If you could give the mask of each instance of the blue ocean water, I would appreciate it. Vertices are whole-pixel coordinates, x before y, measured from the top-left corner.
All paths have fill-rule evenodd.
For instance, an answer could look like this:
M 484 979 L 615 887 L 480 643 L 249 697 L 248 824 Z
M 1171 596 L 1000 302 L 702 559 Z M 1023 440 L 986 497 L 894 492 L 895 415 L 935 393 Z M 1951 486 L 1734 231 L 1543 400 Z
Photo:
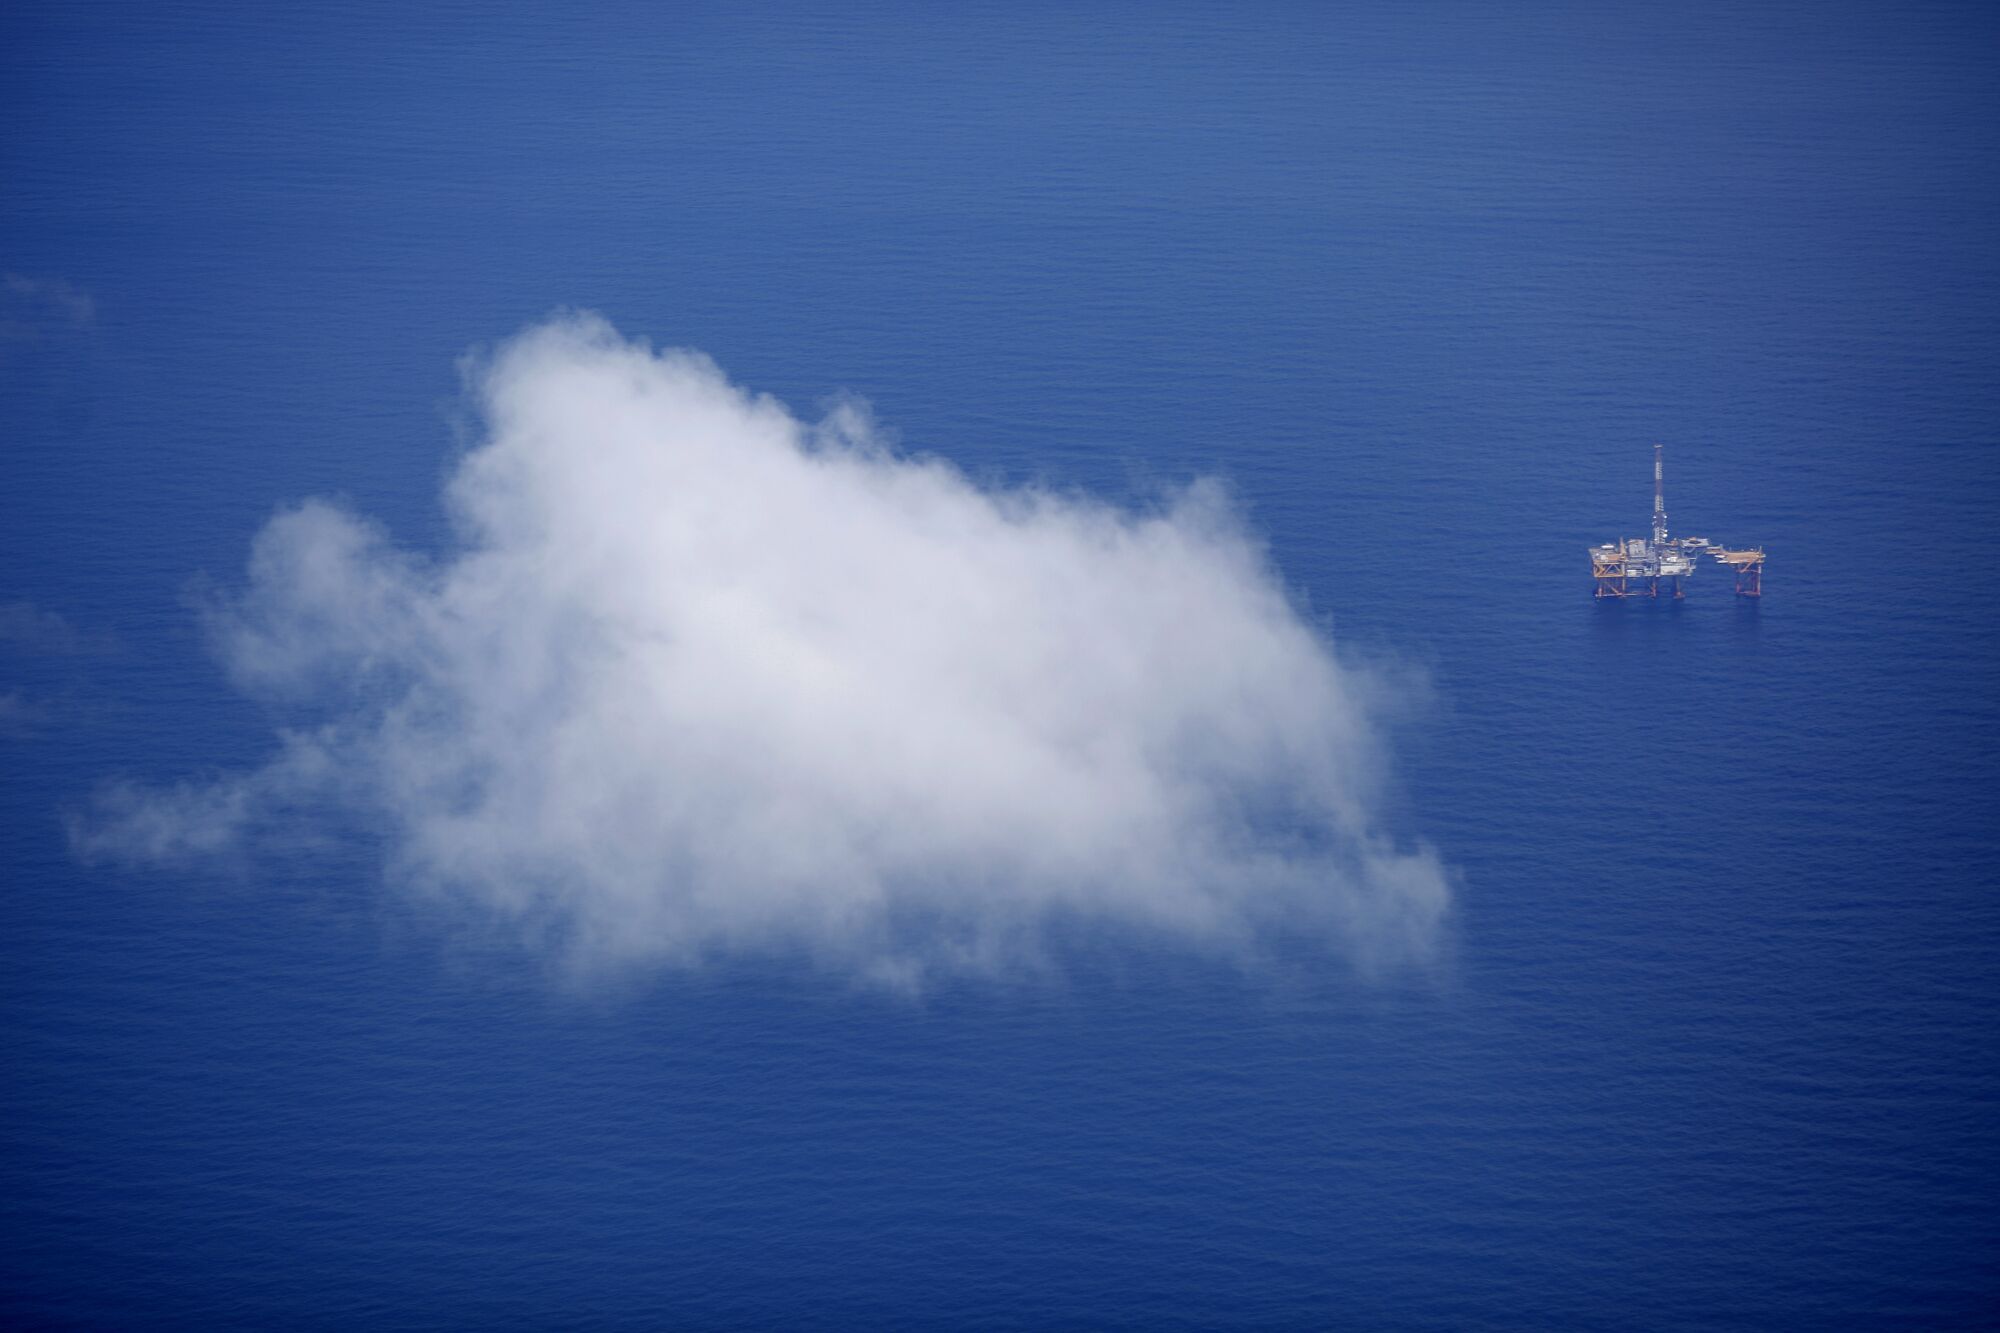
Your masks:
M 6 450 L 0 531 L 0 1314 L 17 1326 L 1977 1326 L 2000 1308 L 2000 1041 L 1991 559 L 2000 396 L 2000 20 L 1980 5 L 901 6 L 173 7 L 19 3 L 0 16 L 0 414 Z M 231 690 L 205 648 L 189 588 L 239 581 L 250 538 L 279 504 L 335 493 L 420 548 L 443 540 L 436 486 L 458 442 L 457 358 L 563 306 L 599 309 L 627 332 L 708 351 L 738 381 L 802 410 L 857 392 L 906 443 L 997 481 L 1035 479 L 1120 500 L 1199 473 L 1230 481 L 1296 593 L 1341 644 L 1423 670 L 1433 698 L 1398 730 L 1397 831 L 1434 842 L 1460 876 L 1443 962 L 1421 974 L 1366 978 L 1307 950 L 1267 975 L 1117 937 L 1075 941 L 1062 981 L 947 983 L 913 1001 L 755 959 L 597 993 L 562 983 L 533 953 L 405 901 L 362 847 L 274 866 L 136 871 L 78 863 L 62 824 L 109 777 L 169 782 L 257 762 L 276 720 Z M 1583 547 L 1644 526 L 1653 442 L 1665 442 L 1675 528 L 1770 549 L 1766 598 L 1742 604 L 1710 568 L 1683 601 L 1605 607 L 1589 599 Z

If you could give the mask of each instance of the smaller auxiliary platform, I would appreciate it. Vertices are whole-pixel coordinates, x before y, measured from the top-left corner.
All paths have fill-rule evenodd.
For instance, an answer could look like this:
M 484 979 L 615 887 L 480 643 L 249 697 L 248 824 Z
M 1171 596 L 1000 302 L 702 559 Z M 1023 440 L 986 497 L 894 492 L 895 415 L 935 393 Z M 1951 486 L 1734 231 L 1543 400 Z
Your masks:
M 1663 495 L 1662 446 L 1654 445 L 1654 471 L 1655 491 L 1650 539 L 1623 539 L 1590 548 L 1593 594 L 1597 598 L 1658 597 L 1661 580 L 1669 581 L 1672 598 L 1683 597 L 1682 580 L 1692 576 L 1703 552 L 1733 571 L 1737 596 L 1759 598 L 1765 553 L 1761 546 L 1750 549 L 1729 549 L 1699 537 L 1670 539 Z

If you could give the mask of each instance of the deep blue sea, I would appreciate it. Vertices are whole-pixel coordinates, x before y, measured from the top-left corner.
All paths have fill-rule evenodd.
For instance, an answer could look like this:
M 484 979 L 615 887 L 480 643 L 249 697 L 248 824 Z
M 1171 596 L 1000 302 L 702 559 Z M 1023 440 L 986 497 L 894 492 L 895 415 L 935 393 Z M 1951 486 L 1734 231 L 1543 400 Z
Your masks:
M 25 2 L 0 16 L 0 1032 L 0 1321 L 20 1327 L 820 1327 L 1781 1328 L 1986 1326 L 2000 1317 L 2000 719 L 1994 550 L 2000 483 L 2000 13 L 1980 4 L 726 5 L 128 5 Z M 904 443 L 997 484 L 1028 480 L 1121 503 L 1202 474 L 1232 486 L 1295 596 L 1343 650 L 1425 676 L 1429 698 L 1395 726 L 1393 826 L 1453 866 L 1456 896 L 1436 965 L 1367 976 L 1308 947 L 1263 969 L 1104 932 L 1069 946 L 1060 976 L 948 981 L 912 997 L 753 957 L 582 986 L 518 941 L 410 900 L 362 845 L 271 864 L 132 869 L 75 856 L 64 823 L 114 778 L 165 784 L 258 763 L 282 720 L 235 692 L 209 652 L 195 603 L 241 582 L 251 538 L 280 505 L 333 494 L 421 551 L 447 539 L 437 485 L 463 441 L 458 358 L 562 307 L 599 310 L 627 334 L 706 351 L 737 381 L 806 413 L 852 392 Z M 1675 529 L 1770 551 L 1761 603 L 1706 567 L 1683 602 L 1593 603 L 1584 547 L 1645 529 L 1658 442 Z

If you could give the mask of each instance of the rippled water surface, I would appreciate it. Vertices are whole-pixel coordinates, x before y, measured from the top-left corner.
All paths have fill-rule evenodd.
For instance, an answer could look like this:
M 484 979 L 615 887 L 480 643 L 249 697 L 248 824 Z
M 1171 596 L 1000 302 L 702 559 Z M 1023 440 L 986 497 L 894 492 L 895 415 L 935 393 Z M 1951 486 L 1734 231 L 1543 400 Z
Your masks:
M 1984 7 L 1796 5 L 734 7 L 58 6 L 25 3 L 0 15 L 0 441 L 0 883 L 0 1309 L 11 1323 L 115 1326 L 1830 1326 L 1990 1319 L 2000 1250 L 1993 564 L 2000 381 L 2000 32 Z M 445 538 L 435 488 L 456 441 L 456 358 L 562 305 L 600 309 L 627 332 L 708 351 L 739 381 L 805 411 L 851 390 L 905 441 L 994 481 L 1035 479 L 1120 500 L 1202 472 L 1231 482 L 1298 596 L 1346 648 L 1423 670 L 1433 698 L 1397 732 L 1397 831 L 1434 842 L 1460 876 L 1437 968 L 1369 979 L 1307 949 L 1253 972 L 1111 933 L 1063 943 L 1064 979 L 947 984 L 913 1003 L 764 959 L 581 990 L 511 943 L 408 903 L 360 847 L 245 873 L 220 865 L 137 872 L 77 864 L 61 821 L 111 775 L 163 781 L 257 761 L 273 721 L 232 691 L 205 651 L 189 589 L 238 581 L 251 536 L 279 503 L 338 493 L 420 548 Z M 1657 440 L 1676 528 L 1771 551 L 1762 604 L 1739 603 L 1710 568 L 1681 603 L 1593 605 L 1583 547 L 1643 528 Z

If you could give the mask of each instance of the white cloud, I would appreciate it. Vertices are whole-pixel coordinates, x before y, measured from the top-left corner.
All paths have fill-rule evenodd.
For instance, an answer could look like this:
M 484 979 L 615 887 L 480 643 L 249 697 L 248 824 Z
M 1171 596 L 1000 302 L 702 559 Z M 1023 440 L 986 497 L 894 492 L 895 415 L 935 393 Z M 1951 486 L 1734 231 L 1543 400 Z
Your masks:
M 998 968 L 1033 954 L 1052 920 L 1096 921 L 1234 951 L 1274 930 L 1311 931 L 1354 960 L 1421 956 L 1448 901 L 1447 875 L 1430 849 L 1393 844 L 1377 826 L 1383 679 L 1343 663 L 1294 606 L 1217 486 L 1201 483 L 1146 513 L 1044 491 L 982 489 L 945 462 L 890 451 L 853 406 L 813 428 L 731 385 L 705 357 L 625 342 L 598 318 L 577 315 L 530 329 L 470 372 L 488 436 L 461 460 L 446 492 L 458 540 L 436 561 L 400 551 L 367 520 L 317 500 L 278 515 L 256 540 L 247 589 L 214 615 L 220 651 L 238 684 L 316 720 L 287 733 L 268 767 L 206 785 L 111 791 L 76 833 L 84 853 L 159 858 L 239 849 L 323 814 L 356 815 L 389 834 L 389 878 L 557 936 L 572 959 L 688 962 L 737 950 L 806 947 L 830 965 L 903 981 L 941 970 Z

